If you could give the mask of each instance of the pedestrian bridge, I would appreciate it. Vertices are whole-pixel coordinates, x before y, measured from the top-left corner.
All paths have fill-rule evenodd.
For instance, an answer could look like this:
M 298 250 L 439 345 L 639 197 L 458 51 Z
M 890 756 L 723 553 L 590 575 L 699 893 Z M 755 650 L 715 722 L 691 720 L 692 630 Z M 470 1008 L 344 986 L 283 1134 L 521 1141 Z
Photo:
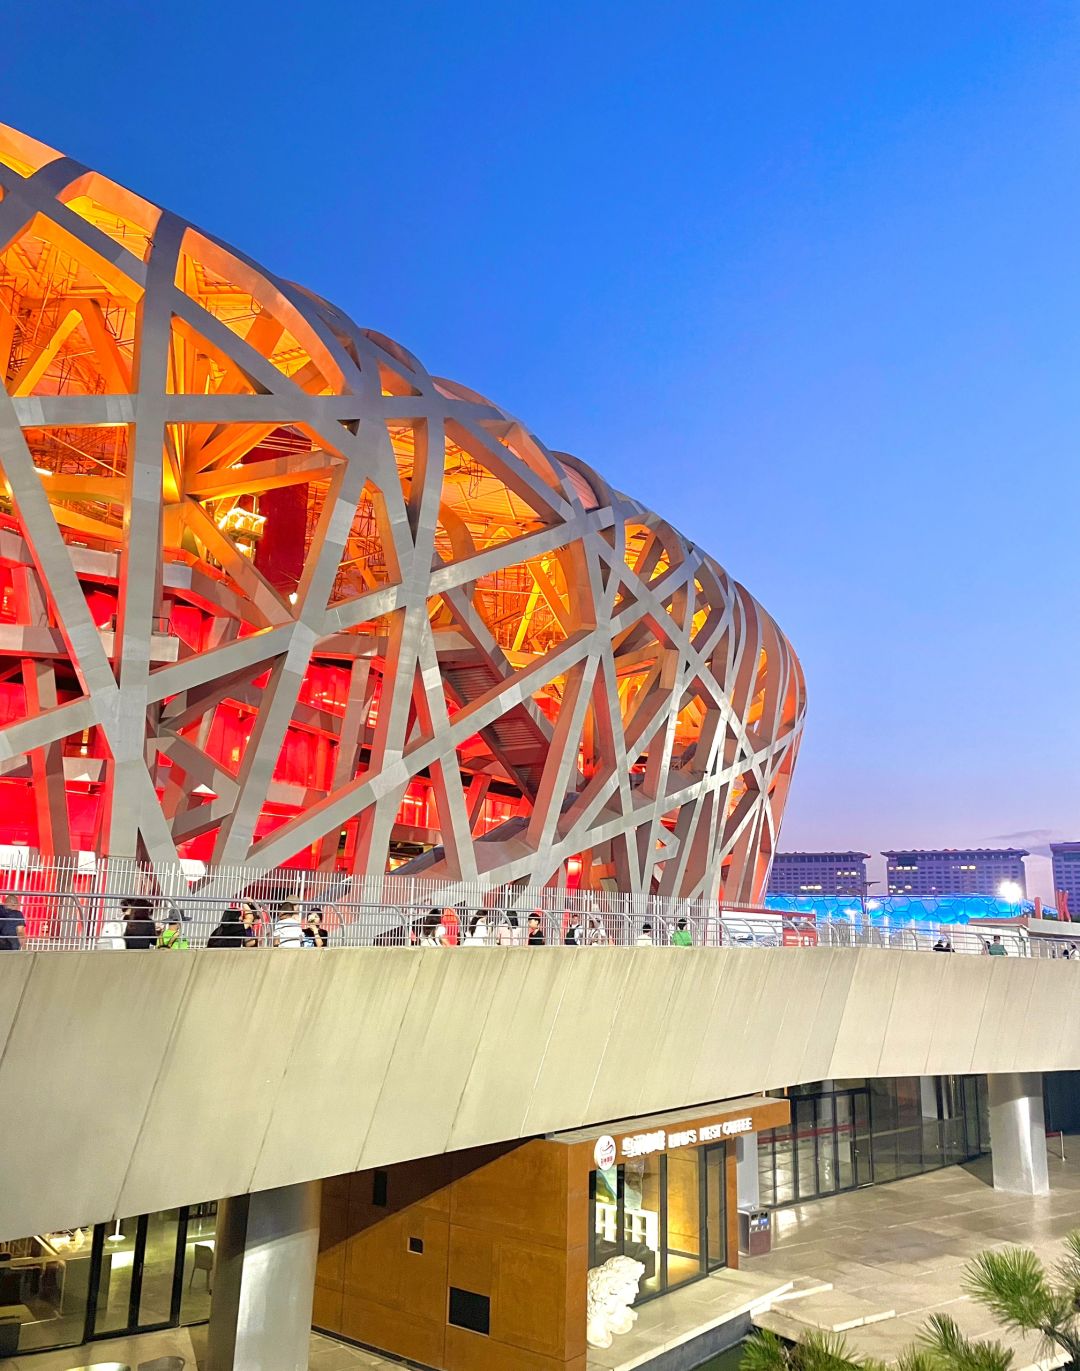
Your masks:
M 495 947 L 482 950 L 391 947 L 329 949 L 319 956 L 193 950 L 177 956 L 92 952 L 29 952 L 0 957 L 0 1101 L 26 1162 L 0 1194 L 0 1239 L 193 1203 L 442 1152 L 830 1078 L 1080 1069 L 1080 965 L 1050 958 L 951 956 L 872 948 Z

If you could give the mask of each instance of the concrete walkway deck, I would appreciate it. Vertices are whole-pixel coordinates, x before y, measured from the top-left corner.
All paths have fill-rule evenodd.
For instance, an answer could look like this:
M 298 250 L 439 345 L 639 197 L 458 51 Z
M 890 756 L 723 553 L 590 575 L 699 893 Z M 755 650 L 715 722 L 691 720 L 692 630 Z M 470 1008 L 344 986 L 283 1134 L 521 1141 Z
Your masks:
M 916 1339 L 932 1312 L 948 1312 L 968 1335 L 996 1339 L 1016 1349 L 1016 1369 L 1045 1364 L 1039 1341 L 1003 1331 L 986 1311 L 963 1293 L 964 1266 L 981 1250 L 1014 1245 L 1031 1247 L 1047 1263 L 1062 1255 L 1064 1235 L 1080 1226 L 1080 1138 L 1065 1139 L 1066 1162 L 1050 1154 L 1051 1194 L 1037 1198 L 1004 1195 L 990 1188 L 990 1159 L 791 1208 L 774 1215 L 774 1246 L 770 1256 L 744 1260 L 743 1270 L 780 1279 L 812 1278 L 832 1283 L 831 1292 L 777 1305 L 756 1321 L 794 1339 L 813 1326 L 841 1330 L 851 1349 L 892 1362 Z

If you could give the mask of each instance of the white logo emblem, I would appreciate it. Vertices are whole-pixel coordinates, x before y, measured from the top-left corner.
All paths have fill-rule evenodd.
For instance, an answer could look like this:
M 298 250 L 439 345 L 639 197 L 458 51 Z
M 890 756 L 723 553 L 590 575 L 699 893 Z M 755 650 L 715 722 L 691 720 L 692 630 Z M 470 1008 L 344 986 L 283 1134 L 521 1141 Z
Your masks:
M 601 1170 L 608 1170 L 615 1164 L 617 1152 L 614 1138 L 609 1135 L 603 1135 L 597 1139 L 594 1148 L 594 1161 L 597 1168 Z

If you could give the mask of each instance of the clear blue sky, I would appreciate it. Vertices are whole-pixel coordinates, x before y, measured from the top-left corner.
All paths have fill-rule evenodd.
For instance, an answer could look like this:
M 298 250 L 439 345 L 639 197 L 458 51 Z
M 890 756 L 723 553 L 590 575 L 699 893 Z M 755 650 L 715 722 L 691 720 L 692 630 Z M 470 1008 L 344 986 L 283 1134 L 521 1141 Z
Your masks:
M 705 545 L 769 607 L 797 646 L 808 676 L 811 711 L 782 846 L 997 843 L 1080 836 L 1077 580 L 1080 412 L 1080 8 L 1041 0 L 672 3 L 344 3 L 280 6 L 226 0 L 160 5 L 78 2 L 17 6 L 5 16 L 0 116 L 234 242 L 404 343 L 437 372 L 457 378 L 515 411 L 551 446 L 577 452 Z

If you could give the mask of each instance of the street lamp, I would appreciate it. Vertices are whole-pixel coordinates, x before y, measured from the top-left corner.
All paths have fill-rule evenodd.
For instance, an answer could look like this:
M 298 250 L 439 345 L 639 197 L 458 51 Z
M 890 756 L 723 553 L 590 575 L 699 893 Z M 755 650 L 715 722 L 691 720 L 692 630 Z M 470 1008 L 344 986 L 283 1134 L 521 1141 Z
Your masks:
M 877 880 L 869 881 L 864 878 L 861 883 L 861 894 L 860 898 L 864 930 L 868 930 L 871 922 L 869 912 L 871 905 L 869 894 L 872 887 L 884 884 Z M 885 919 L 886 928 L 888 925 L 888 918 L 886 914 Z M 875 902 L 873 907 L 877 907 Z

